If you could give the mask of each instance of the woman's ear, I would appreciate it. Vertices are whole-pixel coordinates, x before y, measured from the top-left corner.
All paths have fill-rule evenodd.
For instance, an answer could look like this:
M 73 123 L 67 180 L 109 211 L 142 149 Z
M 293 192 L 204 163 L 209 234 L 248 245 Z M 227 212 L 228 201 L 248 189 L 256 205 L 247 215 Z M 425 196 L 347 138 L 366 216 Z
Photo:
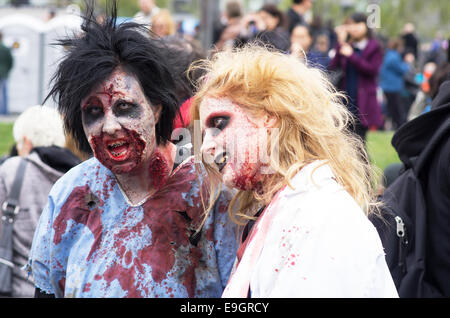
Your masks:
M 33 146 L 31 140 L 26 136 L 24 136 L 21 142 L 17 143 L 16 147 L 19 156 L 25 156 L 29 154 L 33 148 Z

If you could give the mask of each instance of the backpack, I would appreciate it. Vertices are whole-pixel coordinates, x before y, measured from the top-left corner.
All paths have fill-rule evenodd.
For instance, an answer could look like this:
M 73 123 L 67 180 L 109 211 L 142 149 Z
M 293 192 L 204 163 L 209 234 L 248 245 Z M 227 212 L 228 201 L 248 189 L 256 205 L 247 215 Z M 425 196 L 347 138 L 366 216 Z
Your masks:
M 450 130 L 449 107 L 434 110 L 415 119 L 402 126 L 393 137 L 392 143 L 399 153 L 403 163 L 403 167 L 398 177 L 385 190 L 380 199 L 383 203 L 381 214 L 382 218 L 372 215 L 371 220 L 379 234 L 385 250 L 387 263 L 400 297 L 404 298 L 421 297 L 438 297 L 442 296 L 438 290 L 426 281 L 426 259 L 427 253 L 426 249 L 427 237 L 427 206 L 424 191 L 424 183 L 421 174 L 425 165 L 431 158 L 436 149 L 447 140 Z M 405 156 L 399 149 L 404 150 L 405 143 L 415 137 L 414 133 L 419 126 L 433 128 L 433 134 L 424 145 L 423 149 L 417 151 L 413 155 Z M 442 125 L 429 125 L 438 122 Z

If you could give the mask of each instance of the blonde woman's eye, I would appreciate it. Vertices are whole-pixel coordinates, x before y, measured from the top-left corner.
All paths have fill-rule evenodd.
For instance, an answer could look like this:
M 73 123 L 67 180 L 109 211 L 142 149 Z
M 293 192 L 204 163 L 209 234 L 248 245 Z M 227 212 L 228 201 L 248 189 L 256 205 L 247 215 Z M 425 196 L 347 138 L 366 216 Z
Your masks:
M 216 117 L 212 118 L 210 128 L 215 128 L 221 130 L 222 130 L 227 126 L 229 121 L 229 117 L 227 116 L 223 116 L 221 117 Z

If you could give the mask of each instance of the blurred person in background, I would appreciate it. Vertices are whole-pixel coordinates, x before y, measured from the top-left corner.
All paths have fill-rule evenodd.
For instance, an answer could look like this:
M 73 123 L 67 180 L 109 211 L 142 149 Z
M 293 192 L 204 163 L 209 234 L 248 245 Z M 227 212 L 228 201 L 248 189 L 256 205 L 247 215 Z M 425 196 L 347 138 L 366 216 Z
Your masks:
M 431 46 L 428 52 L 426 52 L 426 61 L 431 62 L 433 62 L 439 65 L 447 61 L 447 49 L 449 45 L 448 41 L 444 36 L 444 31 L 439 29 L 436 33 L 434 38 L 431 44 Z
M 8 114 L 8 103 L 7 88 L 7 84 L 9 73 L 13 66 L 13 57 L 10 49 L 3 44 L 3 35 L 0 31 L 0 115 Z
M 380 106 L 377 99 L 378 73 L 382 63 L 383 57 L 383 53 L 380 45 L 373 37 L 372 30 L 366 25 L 367 18 L 365 14 L 356 12 L 347 19 L 347 24 L 336 27 L 336 31 L 338 39 L 335 49 L 336 53 L 330 63 L 330 70 L 340 70 L 342 77 L 338 80 L 337 87 L 347 93 L 348 97 L 348 101 L 347 106 L 356 119 L 356 123 L 351 125 L 350 129 L 364 141 L 366 140 L 366 134 L 369 129 L 380 127 L 383 125 L 383 120 Z
M 176 25 L 173 19 L 169 10 L 165 9 L 160 9 L 152 18 L 151 29 L 153 33 L 160 37 L 165 37 L 176 34 Z
M 443 83 L 444 81 L 449 80 L 450 72 L 450 60 L 448 61 L 443 63 L 439 65 L 429 80 L 430 89 L 429 92 L 429 96 L 431 100 L 435 99 L 435 98 L 438 93 L 440 87 Z
M 409 108 L 401 94 L 405 87 L 404 78 L 405 74 L 410 70 L 414 61 L 414 56 L 411 52 L 406 54 L 403 61 L 401 54 L 404 50 L 403 41 L 399 38 L 394 38 L 389 41 L 380 71 L 379 84 L 383 91 L 386 98 L 386 104 L 388 115 L 392 121 L 394 130 L 396 129 L 406 122 L 407 113 Z
M 311 23 L 309 25 L 310 33 L 313 39 L 313 42 L 312 46 L 315 47 L 316 41 L 319 35 L 324 34 L 328 34 L 328 29 L 326 25 L 324 25 L 322 18 L 320 15 L 314 15 L 313 14 Z
M 152 20 L 153 16 L 157 14 L 160 10 L 160 8 L 156 6 L 155 1 L 156 0 L 138 0 L 140 11 L 135 14 L 133 18 L 136 23 L 144 24 L 146 27 L 151 28 Z
M 411 53 L 414 55 L 415 59 L 416 61 L 418 57 L 418 50 L 419 42 L 417 37 L 415 33 L 415 29 L 414 24 L 410 23 L 406 23 L 403 28 L 401 36 L 404 42 L 404 52 L 407 53 Z
M 222 50 L 226 48 L 232 48 L 235 44 L 235 40 L 239 35 L 241 31 L 241 21 L 243 14 L 243 10 L 240 1 L 231 0 L 233 1 L 227 1 L 223 19 L 222 23 L 214 29 L 214 38 L 213 40 L 218 51 Z
M 330 19 L 326 22 L 325 26 L 325 30 L 326 30 L 325 34 L 327 35 L 329 44 L 328 45 L 328 51 L 331 52 L 331 51 L 335 46 L 337 42 L 337 36 L 335 31 L 334 22 L 332 19 Z
M 291 33 L 295 26 L 299 24 L 306 25 L 307 25 L 307 23 L 304 17 L 305 13 L 309 11 L 312 8 L 313 2 L 312 0 L 293 0 L 291 5 L 287 12 L 286 13 L 288 21 L 288 32 Z
M 177 115 L 174 121 L 174 129 L 181 128 L 187 128 L 190 123 L 190 114 L 191 98 L 194 94 L 196 82 L 202 74 L 199 70 L 195 69 L 191 71 L 189 69 L 190 65 L 195 62 L 206 58 L 206 52 L 201 45 L 201 44 L 194 40 L 177 36 L 170 36 L 163 39 L 170 51 L 170 53 L 168 57 L 172 66 L 173 64 L 173 76 L 175 77 L 176 93 L 180 106 L 180 111 Z
M 287 22 L 286 17 L 283 12 L 278 9 L 276 5 L 272 4 L 266 4 L 258 11 L 258 15 L 261 19 L 263 24 L 265 25 L 265 29 L 261 31 L 257 37 L 264 42 L 274 46 L 277 49 L 283 52 L 288 52 L 290 44 L 289 35 L 286 29 Z
M 435 62 L 427 62 L 423 67 L 423 71 L 417 75 L 417 81 L 420 85 L 420 88 L 416 95 L 415 99 L 410 107 L 408 112 L 407 119 L 409 121 L 415 118 L 421 114 L 431 103 L 430 92 L 430 79 L 433 75 L 436 70 L 437 66 Z
M 196 69 L 190 70 L 189 68 L 192 63 L 206 58 L 207 55 L 201 44 L 196 41 L 189 38 L 177 36 L 170 36 L 163 39 L 169 49 L 170 53 L 168 56 L 170 63 L 173 67 L 173 75 L 175 79 L 176 93 L 179 101 L 180 109 L 179 113 L 177 114 L 173 123 L 173 130 L 170 141 L 177 145 L 178 149 L 178 155 L 181 157 L 192 154 L 193 141 L 192 140 L 193 132 L 191 124 L 191 109 L 192 99 L 197 81 L 202 74 L 201 70 Z
M 21 160 L 27 161 L 18 205 L 20 209 L 13 222 L 13 260 L 14 266 L 12 284 L 13 288 L 12 297 L 34 297 L 34 287 L 33 280 L 21 267 L 25 265 L 27 261 L 35 229 L 42 211 L 47 202 L 49 192 L 54 183 L 65 173 L 81 161 L 71 152 L 65 148 L 65 139 L 62 120 L 56 109 L 38 105 L 26 109 L 16 120 L 13 127 L 13 134 L 17 147 L 18 156 L 7 159 L 0 167 L 0 203 L 4 201 L 7 197 L 11 190 L 13 182 Z M 2 225 L 0 223 L 0 234 Z
M 313 43 L 313 39 L 308 26 L 302 25 L 297 25 L 292 31 L 290 39 L 291 44 L 290 49 L 290 53 L 298 58 L 302 59 L 306 58 L 306 62 L 311 66 L 320 68 L 326 71 L 330 61 L 327 50 L 320 52 L 312 48 Z M 320 41 L 326 41 L 329 39 L 325 36 Z M 323 50 L 326 44 L 327 43 L 321 43 Z
M 327 34 L 323 33 L 319 34 L 318 33 L 314 46 L 315 50 L 329 57 L 330 44 L 329 37 Z
M 236 41 L 236 47 L 241 47 L 250 42 L 258 42 L 263 45 L 266 45 L 285 53 L 289 52 L 290 44 L 289 34 L 286 29 L 286 18 L 283 12 L 278 9 L 276 5 L 272 4 L 266 4 L 255 13 L 248 14 L 241 20 L 241 32 L 239 37 Z

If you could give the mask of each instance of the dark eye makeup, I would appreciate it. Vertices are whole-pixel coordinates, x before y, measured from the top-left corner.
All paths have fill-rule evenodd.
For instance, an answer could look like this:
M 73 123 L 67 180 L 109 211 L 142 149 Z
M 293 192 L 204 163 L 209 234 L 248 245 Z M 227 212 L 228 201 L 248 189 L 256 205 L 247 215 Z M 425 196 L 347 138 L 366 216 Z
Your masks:
M 83 119 L 88 125 L 93 123 L 100 119 L 104 114 L 104 110 L 103 105 L 101 100 L 96 97 L 93 97 L 88 99 L 86 103 L 82 106 Z M 141 108 L 139 105 L 129 101 L 119 100 L 112 105 L 112 111 L 115 116 L 118 117 L 138 118 L 141 114 Z
M 228 125 L 230 118 L 229 116 L 215 116 L 211 118 L 210 119 L 207 125 L 209 129 L 210 128 L 214 128 L 217 129 L 222 130 Z
M 88 115 L 95 117 L 96 117 L 100 116 L 103 112 L 103 108 L 99 106 L 87 106 L 86 108 L 85 106 L 84 112 Z
M 101 102 L 98 98 L 92 97 L 94 98 L 89 98 L 82 108 L 83 117 L 87 124 L 91 123 L 95 121 L 102 116 L 103 116 L 104 110 L 103 112 L 103 107 Z
M 141 114 L 141 110 L 139 106 L 137 104 L 130 102 L 122 100 L 119 100 L 119 101 L 115 103 L 113 107 L 113 111 L 116 116 L 126 116 L 132 118 L 137 118 Z

